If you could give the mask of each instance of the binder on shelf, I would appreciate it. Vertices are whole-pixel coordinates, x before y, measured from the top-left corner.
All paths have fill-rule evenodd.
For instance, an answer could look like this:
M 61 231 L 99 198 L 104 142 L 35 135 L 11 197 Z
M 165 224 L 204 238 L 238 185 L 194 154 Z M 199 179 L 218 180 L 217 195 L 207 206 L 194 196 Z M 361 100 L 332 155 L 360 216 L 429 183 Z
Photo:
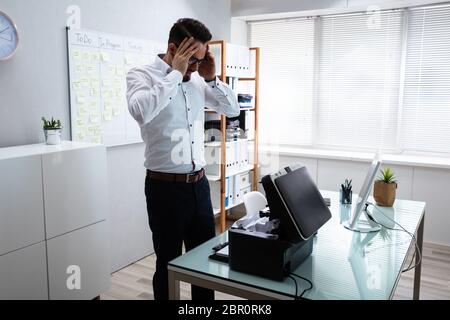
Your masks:
M 240 194 L 241 188 L 240 182 L 241 182 L 240 176 L 234 176 L 233 179 L 233 204 L 236 205 L 242 203 Z
M 229 207 L 230 205 L 230 200 L 229 202 L 230 196 L 229 198 L 230 192 L 230 177 L 226 177 L 228 178 L 225 178 L 225 208 Z

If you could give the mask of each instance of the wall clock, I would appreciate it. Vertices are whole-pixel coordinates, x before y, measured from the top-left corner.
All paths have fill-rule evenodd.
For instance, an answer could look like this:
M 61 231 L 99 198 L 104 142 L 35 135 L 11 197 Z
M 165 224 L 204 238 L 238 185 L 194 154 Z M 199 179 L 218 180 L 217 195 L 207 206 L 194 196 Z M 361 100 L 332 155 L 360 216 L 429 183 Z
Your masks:
M 0 11 L 0 60 L 6 60 L 12 57 L 15 53 L 17 49 L 19 40 L 18 35 L 17 28 L 11 18 L 4 13 Z

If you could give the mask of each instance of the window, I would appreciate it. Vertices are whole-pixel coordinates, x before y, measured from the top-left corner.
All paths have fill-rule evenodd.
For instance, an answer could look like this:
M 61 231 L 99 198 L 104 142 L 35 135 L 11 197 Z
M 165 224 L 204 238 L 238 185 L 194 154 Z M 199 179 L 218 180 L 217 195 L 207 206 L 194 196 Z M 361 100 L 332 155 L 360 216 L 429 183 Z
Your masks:
M 404 98 L 401 113 L 401 144 L 405 150 L 432 152 L 441 152 L 450 153 L 450 7 L 441 7 L 416 9 L 410 10 L 409 15 L 405 77 Z
M 399 90 L 402 44 L 402 12 L 392 12 L 379 13 L 377 23 L 371 23 L 370 16 L 366 14 L 355 14 L 321 18 L 320 25 L 321 32 L 320 37 L 319 70 L 317 97 L 317 145 L 327 148 L 355 148 L 359 149 L 368 148 L 395 149 L 396 143 L 397 114 L 399 98 Z
M 250 28 L 250 41 L 252 47 L 261 47 L 260 67 L 262 66 L 260 92 L 261 97 L 260 112 L 260 138 L 262 143 L 288 145 L 309 145 L 312 141 L 311 133 L 312 129 L 314 52 L 314 21 L 309 19 L 300 19 L 291 21 L 251 23 Z
M 287 20 L 249 23 L 250 46 L 261 46 L 261 142 L 282 145 L 309 146 L 332 149 L 383 150 L 388 151 L 443 152 L 450 155 L 450 5 L 385 11 L 378 12 L 375 24 L 372 16 L 362 13 L 323 16 L 309 19 Z M 277 130 L 279 139 L 273 139 Z

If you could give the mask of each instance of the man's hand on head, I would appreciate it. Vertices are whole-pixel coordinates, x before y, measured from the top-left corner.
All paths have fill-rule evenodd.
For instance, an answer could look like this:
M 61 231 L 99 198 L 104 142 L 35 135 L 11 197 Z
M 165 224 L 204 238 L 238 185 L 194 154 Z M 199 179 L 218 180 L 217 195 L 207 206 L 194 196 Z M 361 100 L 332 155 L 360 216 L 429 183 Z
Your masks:
M 194 38 L 185 38 L 180 45 L 176 51 L 172 58 L 172 68 L 179 71 L 184 77 L 187 71 L 189 59 L 198 51 L 200 47 L 199 43 L 195 42 Z
M 216 75 L 216 71 L 215 60 L 214 55 L 210 52 L 209 47 L 209 45 L 208 45 L 206 53 L 204 60 L 200 63 L 198 71 L 201 77 L 202 76 L 205 80 L 206 81 L 212 81 L 215 79 Z

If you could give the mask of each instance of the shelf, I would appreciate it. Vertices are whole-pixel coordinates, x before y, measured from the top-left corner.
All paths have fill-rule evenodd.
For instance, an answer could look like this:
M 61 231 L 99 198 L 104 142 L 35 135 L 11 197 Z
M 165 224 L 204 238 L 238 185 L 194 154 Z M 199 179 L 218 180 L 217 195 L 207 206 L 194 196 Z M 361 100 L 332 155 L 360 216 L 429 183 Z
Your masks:
M 239 175 L 254 170 L 254 166 L 252 165 L 248 165 L 243 168 L 232 174 L 227 175 L 226 177 L 231 177 Z M 208 180 L 212 182 L 216 182 L 221 180 L 221 177 L 218 175 L 208 175 L 207 173 L 206 177 L 207 175 Z
M 244 203 L 242 201 L 241 203 L 235 204 L 232 205 L 227 207 L 226 209 L 225 207 L 226 212 L 228 210 L 230 210 Z M 221 215 L 220 214 L 220 208 L 213 208 L 213 212 L 215 216 Z
M 252 77 L 250 78 L 238 78 L 239 81 L 256 81 L 256 78 Z
M 205 142 L 204 145 L 206 147 L 214 147 L 218 148 L 221 147 L 221 143 L 220 141 L 216 141 L 214 142 Z M 256 140 L 254 139 L 237 139 L 240 140 L 247 140 L 247 142 L 253 142 Z M 232 142 L 234 141 L 227 141 L 227 143 Z
M 229 177 L 230 177 L 238 175 L 254 170 L 254 165 L 247 165 L 247 166 L 243 168 L 232 174 L 226 176 Z

